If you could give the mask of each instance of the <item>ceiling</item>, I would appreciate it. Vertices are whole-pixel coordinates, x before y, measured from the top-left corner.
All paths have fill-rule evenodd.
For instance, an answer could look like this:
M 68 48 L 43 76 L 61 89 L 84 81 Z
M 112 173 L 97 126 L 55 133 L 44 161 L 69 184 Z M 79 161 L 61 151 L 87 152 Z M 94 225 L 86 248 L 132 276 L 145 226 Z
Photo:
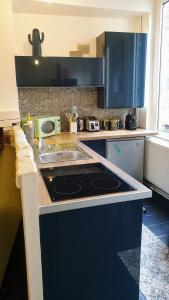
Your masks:
M 16 13 L 42 14 L 53 15 L 75 16 L 90 17 L 105 17 L 109 18 L 114 17 L 131 17 L 131 16 L 135 17 L 141 14 L 139 13 L 141 12 L 136 12 L 126 11 L 108 8 L 89 6 L 75 5 L 65 4 L 69 1 L 64 0 L 62 1 L 62 5 L 61 3 L 56 3 L 60 1 L 54 0 L 13 0 L 13 12 Z M 74 0 L 75 4 L 76 0 Z

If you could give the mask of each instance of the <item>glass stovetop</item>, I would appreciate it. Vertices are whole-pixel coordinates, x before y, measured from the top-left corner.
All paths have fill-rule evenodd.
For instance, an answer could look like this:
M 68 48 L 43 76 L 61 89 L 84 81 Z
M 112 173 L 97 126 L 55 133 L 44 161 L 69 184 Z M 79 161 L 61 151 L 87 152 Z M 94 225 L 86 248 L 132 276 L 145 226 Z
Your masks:
M 73 199 L 86 197 L 91 196 L 96 196 L 113 193 L 125 192 L 130 191 L 134 191 L 135 189 L 103 165 L 100 163 L 95 163 L 93 164 L 88 164 L 68 166 L 61 167 L 47 168 L 40 170 L 48 191 L 53 202 Z

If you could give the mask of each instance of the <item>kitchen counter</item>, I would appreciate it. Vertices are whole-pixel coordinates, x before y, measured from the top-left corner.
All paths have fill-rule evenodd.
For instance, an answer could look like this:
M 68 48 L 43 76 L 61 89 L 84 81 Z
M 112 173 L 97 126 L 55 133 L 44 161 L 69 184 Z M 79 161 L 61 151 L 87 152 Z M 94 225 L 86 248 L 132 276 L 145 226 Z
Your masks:
M 78 139 L 83 141 L 84 140 L 91 140 L 106 139 L 110 139 L 129 138 L 139 137 L 150 136 L 154 136 L 158 134 L 158 132 L 146 129 L 144 129 L 138 128 L 138 129 L 131 131 L 133 130 L 124 130 L 108 131 L 104 131 L 102 130 L 98 132 L 86 132 L 88 131 L 78 132 L 77 135 Z
M 151 191 L 139 182 L 130 176 L 115 165 L 110 162 L 82 143 L 81 140 L 90 140 L 120 138 L 124 138 L 155 135 L 158 133 L 150 130 L 138 129 L 134 131 L 124 130 L 110 131 L 88 132 L 81 132 L 73 135 L 73 141 L 71 138 L 71 142 L 77 143 L 91 158 L 86 160 L 81 160 L 62 162 L 43 164 L 36 162 L 38 178 L 38 186 L 37 201 L 36 201 L 38 213 L 39 215 L 54 212 L 80 208 L 99 205 L 103 205 L 111 203 L 134 200 L 151 197 Z M 123 193 L 115 193 L 98 196 L 94 196 L 70 200 L 62 202 L 52 202 L 46 187 L 39 170 L 41 168 L 47 168 L 60 167 L 70 165 L 77 165 L 95 163 L 100 163 L 104 165 L 108 168 L 118 176 L 120 177 L 136 190 Z M 51 137 L 47 138 L 46 143 L 57 143 L 57 138 L 60 138 L 62 142 L 62 134 L 60 137 L 56 136 Z M 22 173 L 30 173 L 30 169 Z M 36 173 L 33 167 L 32 172 Z M 28 161 L 28 156 L 24 158 Z M 23 163 L 23 156 L 22 158 L 22 165 Z M 64 136 L 63 141 L 64 143 Z M 66 136 L 67 139 L 67 133 Z
M 94 196 L 65 201 L 63 202 L 52 202 L 50 198 L 49 194 L 39 171 L 39 199 L 38 203 L 39 209 L 39 214 L 53 213 L 56 212 L 69 210 L 95 206 L 99 205 L 103 205 L 113 203 L 128 201 L 146 198 L 150 198 L 152 194 L 151 191 L 142 184 L 133 178 L 113 164 L 82 143 L 81 142 L 77 142 L 80 147 L 91 156 L 91 159 L 63 162 L 52 163 L 46 164 L 37 164 L 38 169 L 43 168 L 63 167 L 61 166 L 95 163 L 100 162 L 125 181 L 134 188 L 137 190 L 123 193 L 115 193 L 98 196 Z
M 149 131 L 138 130 L 134 132 L 129 132 L 127 136 L 127 131 L 115 132 L 83 133 L 76 136 L 75 140 L 78 145 L 91 156 L 91 159 L 43 164 L 35 163 L 33 157 L 30 147 L 27 143 L 21 129 L 17 127 L 14 130 L 17 159 L 17 182 L 21 191 L 26 256 L 29 300 L 46 299 L 55 299 L 57 284 L 60 279 L 61 274 L 64 274 L 64 285 L 67 271 L 63 272 L 63 267 L 67 269 L 67 264 L 73 261 L 68 254 L 67 250 L 75 246 L 77 241 L 77 249 L 72 248 L 72 255 L 75 255 L 75 262 L 77 259 L 77 255 L 81 255 L 83 250 L 82 258 L 91 253 L 91 241 L 93 241 L 93 232 L 98 231 L 100 235 L 96 235 L 100 244 L 99 247 L 103 247 L 105 251 L 105 233 L 107 237 L 106 243 L 110 246 L 112 239 L 116 241 L 111 244 L 113 248 L 109 253 L 112 259 L 112 251 L 115 251 L 114 258 L 117 258 L 117 264 L 115 269 L 114 264 L 111 269 L 114 273 L 114 280 L 118 279 L 119 283 L 121 279 L 121 270 L 119 273 L 119 262 L 122 262 L 127 249 L 133 248 L 134 251 L 140 247 L 141 239 L 141 229 L 142 203 L 141 199 L 147 198 L 151 197 L 152 193 L 149 189 L 139 182 L 76 139 L 83 139 L 86 135 L 86 139 L 95 135 L 98 139 L 101 135 L 111 139 L 113 135 L 130 137 L 137 133 L 137 136 L 145 136 L 151 132 Z M 52 202 L 39 170 L 41 168 L 48 168 L 95 163 L 99 162 L 108 168 L 114 173 L 120 177 L 136 190 L 132 191 L 93 196 L 59 202 Z M 74 235 L 77 235 L 68 246 L 61 248 L 62 242 L 58 240 L 64 238 L 66 244 Z M 79 250 L 80 240 L 82 233 L 85 234 L 84 241 L 86 245 Z M 63 264 L 61 273 L 56 262 L 57 258 L 63 259 Z M 94 255 L 91 260 L 90 267 L 95 260 L 96 255 L 94 243 Z M 74 275 L 68 278 L 69 283 L 71 278 L 77 283 L 79 276 L 74 280 Z M 86 211 L 86 220 L 85 227 L 82 221 Z M 75 264 L 68 269 L 73 271 L 74 268 L 80 266 Z M 123 282 L 132 277 L 127 274 Z M 100 259 L 107 256 L 107 251 L 103 256 L 101 250 L 101 255 Z M 89 221 L 90 215 L 89 210 L 94 212 L 95 220 L 92 213 Z M 85 247 L 90 244 L 90 253 Z M 46 298 L 46 291 L 52 295 Z M 58 271 L 59 277 L 57 281 L 55 276 Z M 69 216 L 73 216 L 70 223 Z M 65 257 L 69 257 L 66 264 Z M 139 263 L 139 254 L 136 260 Z M 61 219 L 61 224 L 56 223 Z M 80 256 L 79 262 L 83 262 Z M 50 283 L 54 283 L 51 289 Z M 109 222 L 106 220 L 109 215 Z M 104 233 L 101 240 L 101 233 Z M 53 275 L 53 266 L 55 269 Z M 138 286 L 135 291 L 138 292 Z M 127 212 L 128 218 L 125 217 Z M 60 253 L 56 252 L 61 249 Z M 96 225 L 96 229 L 92 227 Z M 72 229 L 72 233 L 68 232 Z M 96 271 L 96 275 L 100 273 Z M 48 275 L 47 268 L 50 274 Z M 128 268 L 125 269 L 127 273 Z
M 79 299 L 83 291 L 84 299 L 112 299 L 113 296 L 116 300 L 129 299 L 138 299 L 139 289 L 139 277 L 142 221 L 142 199 L 151 197 L 152 192 L 143 185 L 89 148 L 82 143 L 77 141 L 77 145 L 90 155 L 92 159 L 54 163 L 44 166 L 51 168 L 56 167 L 61 168 L 65 166 L 95 163 L 101 163 L 137 190 L 131 191 L 107 194 L 76 199 L 67 200 L 63 202 L 52 202 L 40 174 L 39 175 L 39 217 L 41 252 L 41 257 L 43 272 L 43 287 L 45 299 L 50 300 L 55 298 L 60 299 L 67 299 L 67 295 L 73 295 L 73 299 Z M 42 164 L 38 164 L 38 168 L 42 168 Z M 132 254 L 132 262 L 128 259 Z M 134 274 L 132 271 L 134 267 Z

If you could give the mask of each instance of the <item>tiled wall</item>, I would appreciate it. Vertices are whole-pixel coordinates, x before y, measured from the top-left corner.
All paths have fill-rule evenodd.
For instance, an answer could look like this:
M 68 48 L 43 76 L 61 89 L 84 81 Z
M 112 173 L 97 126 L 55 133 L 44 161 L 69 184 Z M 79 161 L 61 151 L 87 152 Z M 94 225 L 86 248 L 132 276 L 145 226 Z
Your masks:
M 100 120 L 108 118 L 112 118 L 116 116 L 120 117 L 125 115 L 128 111 L 128 109 L 101 109 L 97 108 L 97 92 L 95 88 L 19 88 L 18 92 L 19 96 L 19 103 L 21 115 L 22 117 L 27 115 L 29 113 L 34 116 L 45 115 L 61 115 L 61 121 L 62 129 L 67 130 L 68 126 L 67 122 L 64 115 L 73 105 L 77 106 L 79 117 L 84 117 L 94 115 Z

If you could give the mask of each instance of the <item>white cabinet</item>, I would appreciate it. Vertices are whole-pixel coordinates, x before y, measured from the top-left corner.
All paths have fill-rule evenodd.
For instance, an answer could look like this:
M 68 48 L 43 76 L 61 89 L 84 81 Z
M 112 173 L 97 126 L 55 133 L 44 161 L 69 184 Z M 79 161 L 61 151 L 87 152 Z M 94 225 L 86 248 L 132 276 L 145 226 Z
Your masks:
M 130 175 L 136 179 L 140 181 L 143 181 L 143 174 L 144 152 L 144 138 L 135 138 L 137 139 L 113 140 L 107 140 L 106 145 L 106 158 L 123 170 Z

